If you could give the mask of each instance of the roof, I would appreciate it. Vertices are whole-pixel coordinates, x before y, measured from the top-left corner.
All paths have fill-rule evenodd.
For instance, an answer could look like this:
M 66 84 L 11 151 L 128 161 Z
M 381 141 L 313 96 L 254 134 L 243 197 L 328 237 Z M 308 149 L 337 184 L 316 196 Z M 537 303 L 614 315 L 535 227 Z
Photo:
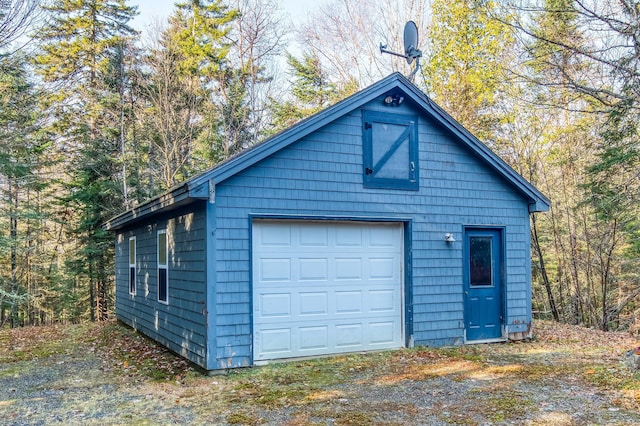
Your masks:
M 174 187 L 163 194 L 148 201 L 111 219 L 103 225 L 106 230 L 118 230 L 159 212 L 179 207 L 199 199 L 209 199 L 209 181 L 217 185 L 344 115 L 393 90 L 399 90 L 416 105 L 446 128 L 473 152 L 501 175 L 529 200 L 529 212 L 549 211 L 551 201 L 516 172 L 503 160 L 467 130 L 400 73 L 394 73 L 385 78 L 341 101 L 297 123 L 291 127 L 267 139 L 263 142 L 188 180 Z

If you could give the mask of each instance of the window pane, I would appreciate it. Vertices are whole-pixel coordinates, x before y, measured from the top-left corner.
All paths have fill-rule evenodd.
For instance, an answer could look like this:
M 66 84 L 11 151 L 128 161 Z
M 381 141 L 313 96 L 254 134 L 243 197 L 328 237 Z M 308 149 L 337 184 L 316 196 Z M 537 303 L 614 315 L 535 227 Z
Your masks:
M 133 238 L 129 240 L 129 264 L 131 265 L 135 264 L 136 253 L 135 252 L 136 246 L 135 242 L 136 242 L 134 238 Z
M 408 180 L 410 177 L 409 169 L 410 159 L 409 147 L 410 143 L 408 134 L 406 134 L 402 140 L 398 140 L 405 133 L 408 126 L 374 122 L 372 132 L 372 143 L 373 165 L 374 167 L 379 165 L 378 169 L 374 170 L 375 176 L 379 178 L 387 178 Z M 382 159 L 391 154 L 384 163 L 379 164 Z M 393 153 L 389 152 L 393 149 Z M 400 145 L 396 146 L 397 142 Z
M 469 249 L 470 261 L 470 286 L 489 286 L 493 285 L 492 278 L 492 237 L 470 237 Z
M 167 302 L 167 269 L 163 268 L 158 270 L 158 298 L 160 301 Z
M 136 287 L 136 268 L 134 267 L 130 267 L 130 288 L 129 290 L 131 294 L 135 293 Z
M 162 232 L 164 233 L 158 233 L 158 261 L 159 265 L 166 265 L 167 263 L 167 244 L 166 233 Z
M 370 188 L 377 188 L 409 190 L 418 190 L 418 135 L 417 118 L 413 116 L 376 111 L 363 111 L 363 186 Z

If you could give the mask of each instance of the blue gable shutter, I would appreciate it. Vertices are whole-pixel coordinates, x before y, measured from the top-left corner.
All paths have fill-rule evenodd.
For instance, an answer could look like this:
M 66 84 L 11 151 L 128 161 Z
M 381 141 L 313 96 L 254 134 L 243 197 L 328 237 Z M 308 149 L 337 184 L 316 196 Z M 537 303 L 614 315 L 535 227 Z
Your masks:
M 374 111 L 363 111 L 363 151 L 364 155 L 363 164 L 363 185 L 368 188 L 415 190 L 419 190 L 418 179 L 419 166 L 418 161 L 418 149 L 417 120 L 415 116 L 399 114 L 385 113 Z

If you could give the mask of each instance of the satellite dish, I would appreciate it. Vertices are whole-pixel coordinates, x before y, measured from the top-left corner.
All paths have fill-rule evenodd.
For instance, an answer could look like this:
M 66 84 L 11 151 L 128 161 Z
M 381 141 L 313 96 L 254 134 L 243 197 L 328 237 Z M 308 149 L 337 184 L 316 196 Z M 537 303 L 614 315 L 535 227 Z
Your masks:
M 416 65 L 414 70 L 408 77 L 412 80 L 416 73 L 419 67 L 419 59 L 422 55 L 422 52 L 417 48 L 418 44 L 418 29 L 414 21 L 409 21 L 405 23 L 404 32 L 404 54 L 402 54 L 387 50 L 387 46 L 380 43 L 380 49 L 381 53 L 387 53 L 396 56 L 405 58 L 410 65 L 416 59 Z
M 418 30 L 416 25 L 414 21 L 409 21 L 405 23 L 404 32 L 404 50 L 407 61 L 410 65 L 417 56 L 416 53 L 422 53 L 417 50 L 418 42 Z

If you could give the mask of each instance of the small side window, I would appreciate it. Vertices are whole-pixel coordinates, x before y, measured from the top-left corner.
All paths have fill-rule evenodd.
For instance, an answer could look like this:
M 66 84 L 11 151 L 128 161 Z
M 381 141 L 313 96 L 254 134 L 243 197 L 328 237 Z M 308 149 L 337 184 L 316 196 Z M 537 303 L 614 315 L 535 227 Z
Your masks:
M 469 246 L 469 285 L 479 287 L 490 287 L 494 285 L 493 280 L 493 267 L 494 263 L 493 254 L 493 238 L 490 236 L 470 236 L 468 244 Z
M 157 245 L 158 285 L 158 301 L 164 303 L 168 304 L 168 284 L 167 239 L 167 235 L 166 230 L 159 230 L 157 234 Z
M 129 240 L 129 293 L 135 296 L 136 292 L 136 237 L 130 237 Z
M 388 189 L 419 190 L 418 142 L 417 117 L 410 115 L 386 113 L 375 111 L 363 111 L 363 186 L 369 188 Z

